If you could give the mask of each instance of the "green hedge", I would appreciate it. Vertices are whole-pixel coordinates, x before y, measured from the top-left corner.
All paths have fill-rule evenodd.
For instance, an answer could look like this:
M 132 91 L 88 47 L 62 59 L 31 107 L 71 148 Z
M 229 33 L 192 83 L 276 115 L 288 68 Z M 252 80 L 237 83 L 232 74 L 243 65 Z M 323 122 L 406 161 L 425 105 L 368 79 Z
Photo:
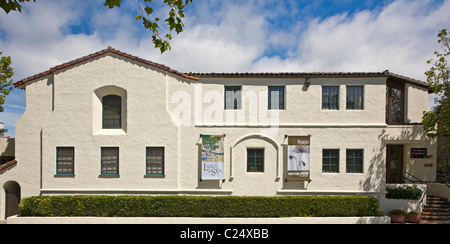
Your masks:
M 400 199 L 413 200 L 417 200 L 421 199 L 423 192 L 421 189 L 410 186 L 409 186 L 405 188 L 400 187 L 394 188 L 388 188 L 386 189 L 388 193 L 386 194 L 386 198 L 389 199 Z
M 165 196 L 37 196 L 22 199 L 19 208 L 19 216 L 63 216 L 118 217 L 337 217 L 360 216 L 380 216 L 384 215 L 379 210 L 378 202 L 375 198 L 360 196 L 315 196 L 285 197 L 236 197 L 232 196 L 222 197 Z

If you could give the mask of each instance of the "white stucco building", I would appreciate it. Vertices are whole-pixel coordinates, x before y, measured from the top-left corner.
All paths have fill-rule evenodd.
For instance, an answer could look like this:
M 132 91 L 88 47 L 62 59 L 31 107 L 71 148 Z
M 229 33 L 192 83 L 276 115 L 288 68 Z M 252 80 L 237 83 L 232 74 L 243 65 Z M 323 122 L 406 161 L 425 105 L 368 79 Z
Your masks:
M 5 219 L 15 199 L 36 195 L 81 194 L 140 194 L 162 195 L 166 194 L 270 196 L 323 194 L 328 195 L 371 195 L 381 200 L 384 196 L 386 183 L 400 183 L 413 176 L 425 181 L 435 181 L 436 145 L 423 134 L 421 123 L 423 111 L 428 110 L 428 84 L 389 72 L 331 73 L 185 73 L 110 48 L 98 52 L 62 65 L 15 83 L 15 87 L 26 90 L 26 110 L 16 125 L 15 153 L 17 164 L 0 172 L 0 219 Z M 210 151 L 206 150 L 204 140 L 208 135 L 220 139 Z M 210 164 L 205 161 L 205 153 L 213 153 L 219 159 Z

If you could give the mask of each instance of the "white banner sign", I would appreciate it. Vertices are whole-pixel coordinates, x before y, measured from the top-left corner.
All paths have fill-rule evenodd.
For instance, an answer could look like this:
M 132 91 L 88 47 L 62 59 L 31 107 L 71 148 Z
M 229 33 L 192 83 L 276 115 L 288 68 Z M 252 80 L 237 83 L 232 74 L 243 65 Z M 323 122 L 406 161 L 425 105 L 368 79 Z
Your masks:
M 202 175 L 202 180 L 225 180 L 224 173 L 224 136 L 218 136 L 202 135 L 202 169 L 201 167 Z
M 293 137 L 289 136 L 288 141 L 288 163 L 287 167 L 288 173 L 288 180 L 301 181 L 308 181 L 310 178 L 310 136 L 295 136 Z

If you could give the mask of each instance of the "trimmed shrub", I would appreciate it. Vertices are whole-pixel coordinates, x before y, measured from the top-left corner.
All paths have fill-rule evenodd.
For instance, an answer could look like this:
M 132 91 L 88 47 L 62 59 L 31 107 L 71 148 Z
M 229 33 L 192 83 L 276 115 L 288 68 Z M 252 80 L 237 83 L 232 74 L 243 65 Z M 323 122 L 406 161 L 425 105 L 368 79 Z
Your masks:
M 180 196 L 37 196 L 22 199 L 19 208 L 19 216 L 32 216 L 107 217 L 333 217 L 380 216 L 384 215 L 379 210 L 378 202 L 375 198 L 360 196 L 315 196 L 285 197 L 238 197 L 230 196 L 224 197 Z
M 409 186 L 405 188 L 400 187 L 394 188 L 388 188 L 386 189 L 388 193 L 386 194 L 386 198 L 389 199 L 398 199 L 415 200 L 419 200 L 422 196 L 423 191 L 421 189 L 410 186 Z

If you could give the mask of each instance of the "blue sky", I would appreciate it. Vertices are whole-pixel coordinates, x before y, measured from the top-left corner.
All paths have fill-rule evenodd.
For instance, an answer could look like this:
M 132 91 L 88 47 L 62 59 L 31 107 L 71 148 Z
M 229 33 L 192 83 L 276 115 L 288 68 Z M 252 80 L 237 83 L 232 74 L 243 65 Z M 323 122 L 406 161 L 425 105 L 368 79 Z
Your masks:
M 305 72 L 320 71 L 324 72 L 341 71 L 382 71 L 386 70 L 425 81 L 424 73 L 429 67 L 426 62 L 439 47 L 436 36 L 440 29 L 450 28 L 450 0 L 258 0 L 196 0 L 186 8 L 185 31 L 172 40 L 172 51 L 161 54 L 153 48 L 150 33 L 134 20 L 139 11 L 135 0 L 124 0 L 120 9 L 109 9 L 103 5 L 105 0 L 40 0 L 24 4 L 22 14 L 0 12 L 0 52 L 12 57 L 15 74 L 14 82 L 38 73 L 57 65 L 103 49 L 109 46 L 155 62 L 161 63 L 179 71 L 192 72 Z M 14 125 L 25 109 L 25 91 L 15 89 L 6 99 L 5 110 L 0 117 L 9 131 L 7 135 L 14 136 Z M 155 14 L 162 16 L 167 13 L 160 0 L 154 0 Z

